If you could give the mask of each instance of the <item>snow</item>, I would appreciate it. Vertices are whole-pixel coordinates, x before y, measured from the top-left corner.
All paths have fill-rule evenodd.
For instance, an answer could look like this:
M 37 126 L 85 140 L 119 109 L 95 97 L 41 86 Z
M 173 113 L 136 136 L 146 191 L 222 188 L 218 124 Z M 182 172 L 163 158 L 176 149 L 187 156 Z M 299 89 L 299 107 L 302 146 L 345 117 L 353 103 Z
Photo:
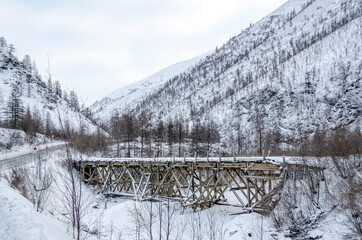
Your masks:
M 62 163 L 64 159 L 64 151 L 56 150 L 42 163 L 42 167 L 52 169 L 54 178 L 49 197 L 41 213 L 35 211 L 34 206 L 16 190 L 12 189 L 4 178 L 9 172 L 3 170 L 0 185 L 0 239 L 71 239 L 70 232 L 70 222 L 61 214 L 63 201 L 62 192 L 65 188 L 66 181 L 63 181 L 65 170 Z M 248 239 L 285 240 L 290 238 L 286 229 L 277 230 L 274 226 L 272 218 L 255 213 L 242 213 L 240 208 L 228 206 L 215 205 L 211 208 L 195 212 L 189 208 L 184 208 L 178 203 L 170 201 L 170 208 L 174 212 L 171 222 L 173 227 L 171 231 L 171 239 L 176 239 L 176 235 L 183 240 L 192 239 L 193 235 L 200 235 L 207 240 L 212 232 L 217 235 L 231 240 Z M 92 240 L 99 239 L 134 239 L 136 232 L 135 206 L 140 215 L 145 219 L 149 218 L 150 201 L 136 202 L 129 198 L 115 197 L 106 197 L 99 193 L 97 188 L 83 184 L 83 194 L 85 202 L 85 214 L 82 221 L 82 236 Z M 329 209 L 328 204 L 316 212 L 310 219 L 317 219 L 308 229 L 308 237 L 320 237 L 325 240 L 334 239 L 344 239 L 348 236 L 353 239 L 351 232 L 346 224 L 343 209 L 333 207 Z M 159 231 L 159 225 L 157 209 L 161 206 L 165 215 L 167 201 L 162 202 L 153 202 L 153 235 L 157 238 Z M 164 214 L 162 225 L 162 235 L 165 236 L 166 218 Z M 141 235 L 147 239 L 147 226 L 142 226 Z M 31 163 L 27 167 L 31 176 L 36 163 Z M 75 151 L 73 157 L 81 159 Z M 261 158 L 247 158 L 253 161 Z M 321 197 L 320 202 L 328 202 Z M 227 191 L 224 196 L 228 197 L 230 195 Z M 276 161 L 282 157 L 272 158 Z M 333 174 L 328 176 L 333 179 Z M 81 158 L 87 159 L 86 155 Z M 321 189 L 321 193 L 325 190 Z
M 173 229 L 171 231 L 171 239 L 176 238 L 176 234 L 183 228 L 182 236 L 178 239 L 192 239 L 192 228 L 189 224 L 193 221 L 201 220 L 201 237 L 209 240 L 210 228 L 214 220 L 215 235 L 220 238 L 233 240 L 242 239 L 259 240 L 262 235 L 265 240 L 276 239 L 272 237 L 277 235 L 279 240 L 288 239 L 281 234 L 276 232 L 267 218 L 255 213 L 248 214 L 234 215 L 238 209 L 227 208 L 220 206 L 215 206 L 209 209 L 199 212 L 193 212 L 187 209 L 182 215 L 181 211 L 176 208 L 177 213 L 172 220 Z M 140 213 L 147 217 L 149 216 L 146 209 L 149 209 L 150 203 L 141 203 L 130 201 L 111 203 L 109 208 L 104 210 L 102 223 L 109 228 L 104 227 L 104 231 L 108 231 L 112 225 L 115 236 L 119 231 L 126 237 L 134 233 L 135 217 L 131 214 L 135 206 L 139 209 L 145 209 Z M 158 223 L 156 219 L 158 213 L 155 213 L 153 227 L 154 239 L 159 237 Z M 153 203 L 153 209 L 159 208 L 158 203 Z M 146 236 L 143 228 L 141 235 Z M 171 202 L 171 208 L 175 207 Z M 194 234 L 198 235 L 198 232 Z
M 267 157 L 264 159 L 261 157 L 220 157 L 222 158 L 216 157 L 208 157 L 210 158 L 202 157 L 193 158 L 189 157 L 166 157 L 144 158 L 110 158 L 88 157 L 80 161 L 103 162 L 132 162 L 136 161 L 155 162 L 259 162 L 270 163 L 280 165 L 284 162 L 293 164 L 294 163 L 302 163 L 302 158 L 298 157 L 286 156 L 288 157 L 280 156 L 275 156 L 271 157 Z
M 40 134 L 36 134 L 36 136 L 31 136 L 20 130 L 1 128 L 0 126 L 0 161 L 6 159 L 13 158 L 34 152 L 33 147 L 35 146 L 38 151 L 46 149 L 52 149 L 50 148 L 63 145 L 64 143 L 63 141 L 59 141 L 46 138 L 45 136 Z
M 332 212 L 325 217 L 322 221 L 315 226 L 314 225 L 314 229 L 309 232 L 309 236 L 312 238 L 322 237 L 322 239 L 329 239 L 342 240 L 347 238 L 345 237 L 350 235 L 350 231 L 348 227 L 345 223 L 346 220 L 341 213 L 342 211 L 337 209 L 337 210 Z M 352 235 L 350 238 L 353 239 Z
M 66 228 L 65 224 L 58 221 L 46 214 L 36 212 L 32 204 L 16 190 L 12 189 L 4 179 L 1 179 L 0 186 L 0 239 L 13 240 L 62 240 L 73 239 L 68 235 L 66 233 Z
M 0 66 L 5 66 L 0 69 L 0 121 L 5 121 L 7 105 L 12 88 L 11 89 L 12 84 L 18 85 L 20 90 L 24 113 L 28 107 L 29 108 L 33 117 L 36 114 L 42 121 L 45 127 L 45 122 L 48 116 L 52 126 L 57 129 L 66 128 L 66 124 L 69 124 L 70 128 L 79 130 L 82 125 L 86 133 L 96 133 L 99 128 L 81 113 L 71 108 L 70 104 L 60 97 L 55 95 L 54 90 L 50 95 L 49 90 L 39 76 L 35 76 L 32 72 L 26 69 L 14 56 L 10 56 L 6 51 L 6 48 L 0 48 Z M 4 55 L 12 60 L 12 65 L 5 60 Z
M 297 131 L 310 134 L 321 128 L 335 129 L 341 126 L 357 127 L 361 125 L 361 108 L 362 104 L 361 85 L 362 48 L 361 43 L 361 5 L 359 0 L 346 1 L 342 0 L 331 1 L 327 0 L 290 0 L 272 13 L 231 39 L 221 47 L 207 55 L 194 66 L 175 76 L 177 78 L 162 85 L 158 84 L 157 79 L 152 79 L 154 88 L 140 85 L 136 87 L 130 86 L 116 91 L 125 97 L 118 102 L 113 98 L 114 94 L 95 104 L 92 108 L 101 121 L 107 122 L 115 110 L 121 112 L 128 111 L 137 115 L 142 111 L 152 114 L 152 119 L 155 123 L 160 115 L 162 121 L 181 119 L 190 127 L 194 118 L 203 122 L 211 119 L 217 123 L 225 142 L 236 135 L 233 125 L 239 124 L 242 128 L 242 135 L 246 136 L 245 145 L 252 145 L 255 140 L 255 117 L 257 110 L 264 116 L 264 123 L 266 131 L 276 128 L 280 130 L 284 142 L 298 141 L 301 137 Z M 133 88 L 135 100 L 124 93 Z M 302 48 L 304 43 L 312 43 Z M 336 27 L 336 22 L 343 23 Z M 346 10 L 341 9 L 345 3 Z M 133 100 L 128 102 L 128 96 Z
M 148 77 L 137 82 L 115 91 L 105 98 L 101 100 L 96 102 L 90 107 L 92 112 L 96 114 L 98 118 L 107 117 L 113 114 L 117 111 L 121 113 L 127 108 L 142 100 L 147 94 L 154 92 L 161 88 L 166 82 L 170 80 L 175 76 L 185 71 L 196 64 L 211 52 L 208 52 L 192 59 L 180 62 L 172 65 Z
M 233 38 L 221 48 L 191 60 L 173 65 L 147 78 L 115 92 L 103 100 L 95 103 L 92 107 L 98 118 L 107 121 L 114 111 L 147 110 L 157 116 L 164 112 L 163 119 L 174 118 L 180 115 L 186 119 L 193 117 L 210 118 L 218 122 L 227 137 L 233 133 L 227 123 L 238 123 L 242 126 L 244 135 L 252 139 L 254 128 L 253 116 L 256 106 L 262 107 L 267 115 L 265 121 L 267 127 L 279 126 L 286 140 L 300 137 L 297 132 L 312 132 L 320 125 L 326 124 L 333 128 L 353 122 L 357 127 L 360 123 L 361 90 L 361 17 L 357 17 L 294 56 L 273 66 L 280 54 L 291 49 L 291 43 L 296 44 L 298 39 L 309 39 L 313 34 L 329 28 L 329 24 L 342 18 L 345 13 L 340 10 L 343 0 L 313 0 L 302 12 L 302 6 L 308 0 L 290 0 L 268 16 Z M 0 239 L 72 239 L 69 234 L 70 222 L 61 214 L 64 197 L 61 192 L 66 188 L 64 178 L 65 170 L 62 164 L 65 152 L 55 151 L 45 162 L 54 172 L 54 184 L 42 213 L 36 212 L 33 205 L 16 190 L 12 189 L 3 177 L 10 171 L 1 171 L 0 194 Z M 170 236 L 175 236 L 177 230 L 184 230 L 181 239 L 191 239 L 190 235 L 199 231 L 204 238 L 208 238 L 211 217 L 217 221 L 217 233 L 224 235 L 224 239 L 290 239 L 288 229 L 275 229 L 272 218 L 255 213 L 240 214 L 240 209 L 216 205 L 206 210 L 194 212 L 190 209 L 181 209 L 178 204 L 172 202 L 170 206 L 175 207 L 174 231 Z M 134 207 L 147 210 L 151 202 L 138 202 L 125 198 L 107 198 L 91 186 L 82 185 L 86 202 L 82 234 L 90 239 L 116 239 L 120 234 L 124 239 L 135 238 L 135 220 Z M 325 239 L 357 239 L 348 227 L 344 208 L 331 206 L 330 200 L 322 198 L 318 201 L 324 204 L 317 210 L 310 206 L 296 186 L 301 209 L 285 209 L 285 211 L 316 212 L 309 218 L 316 221 L 308 227 L 305 237 Z M 48 111 L 55 125 L 59 127 L 57 109 L 70 123 L 71 127 L 78 128 L 81 122 L 86 123 L 90 132 L 96 131 L 96 127 L 82 115 L 71 110 L 65 101 L 59 100 L 58 104 L 48 102 L 43 88 L 33 82 L 30 86 L 31 96 L 22 95 L 23 102 L 33 110 L 37 108 L 44 119 Z M 26 143 L 27 135 L 17 130 L 0 129 L 1 160 L 29 153 L 31 144 Z M 0 71 L 0 120 L 4 118 L 3 111 L 10 92 L 10 85 L 17 80 L 17 68 Z M 336 190 L 337 175 L 331 169 L 326 176 L 332 192 Z M 315 93 L 306 95 L 306 77 L 313 73 L 315 78 L 312 82 Z M 195 161 L 195 158 L 150 158 L 146 161 Z M 242 77 L 253 76 L 254 81 L 234 85 L 238 69 Z M 139 159 L 106 159 L 82 156 L 89 161 L 135 161 Z M 283 157 L 267 157 L 268 161 L 278 164 L 283 163 Z M 350 0 L 348 10 L 356 9 L 360 1 Z M 296 15 L 290 22 L 284 22 L 288 14 L 295 9 Z M 36 144 L 42 149 L 50 145 L 40 139 Z M 262 158 L 237 158 L 238 161 L 258 161 Z M 299 158 L 285 157 L 287 163 L 297 163 Z M 7 151 L 5 143 L 20 142 Z M 345 66 L 349 66 L 345 79 L 341 77 Z M 220 101 L 210 105 L 215 96 L 220 96 Z M 234 94 L 224 97 L 229 89 L 235 90 Z M 34 171 L 33 162 L 26 166 L 30 171 Z M 234 161 L 234 158 L 223 158 L 222 161 Z M 153 231 L 156 236 L 159 230 L 155 225 Z M 208 161 L 219 161 L 219 158 L 209 158 Z M 144 101 L 142 108 L 138 108 L 140 101 Z M 243 56 L 244 50 L 249 50 L 247 56 Z M 197 112 L 191 116 L 191 108 Z M 199 225 L 192 224 L 199 219 Z M 206 161 L 204 157 L 196 160 Z M 178 79 L 170 81 L 176 75 Z M 27 90 L 24 83 L 22 90 Z M 163 209 L 167 202 L 162 202 Z M 142 235 L 147 234 L 143 228 Z
M 4 150 L 4 153 L 0 155 L 0 161 L 3 160 L 20 157 L 21 156 L 33 153 L 35 153 L 38 151 L 46 150 L 47 149 L 51 151 L 55 148 L 64 145 L 64 142 L 59 142 L 40 144 L 36 144 L 25 145 L 22 147 L 18 147 L 16 151 L 6 152 Z M 35 150 L 34 151 L 33 146 L 35 145 L 37 149 Z M 1 165 L 1 161 L 0 163 Z

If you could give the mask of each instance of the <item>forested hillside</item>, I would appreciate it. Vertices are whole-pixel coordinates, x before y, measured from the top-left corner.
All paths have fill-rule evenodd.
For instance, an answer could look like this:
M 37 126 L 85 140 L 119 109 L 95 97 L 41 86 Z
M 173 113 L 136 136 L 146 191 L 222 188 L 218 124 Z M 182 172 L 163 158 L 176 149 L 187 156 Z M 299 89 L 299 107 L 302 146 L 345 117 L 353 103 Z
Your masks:
M 153 89 L 140 87 L 135 90 L 140 98 L 126 105 L 111 106 L 105 101 L 97 105 L 95 117 L 105 122 L 112 118 L 110 109 L 137 117 L 143 112 L 148 115 L 154 126 L 158 122 L 182 122 L 188 131 L 198 124 L 206 125 L 215 123 L 223 141 L 240 154 L 257 151 L 261 154 L 262 150 L 290 149 L 301 145 L 316 132 L 347 128 L 355 131 L 361 124 L 362 95 L 361 91 L 362 61 L 361 46 L 362 25 L 361 16 L 362 8 L 359 0 L 291 0 L 260 21 L 244 30 L 182 73 L 178 73 Z
M 11 44 L 8 44 L 3 36 L 0 40 L 0 122 L 2 127 L 17 129 L 23 130 L 28 133 L 43 133 L 49 136 L 54 135 L 61 136 L 72 131 L 87 133 L 96 133 L 98 128 L 95 124 L 90 121 L 85 115 L 87 111 L 79 102 L 77 95 L 73 90 L 69 92 L 61 88 L 59 81 L 54 81 L 50 73 L 45 79 L 46 83 L 39 74 L 35 62 L 27 55 L 21 60 L 17 59 L 15 47 Z

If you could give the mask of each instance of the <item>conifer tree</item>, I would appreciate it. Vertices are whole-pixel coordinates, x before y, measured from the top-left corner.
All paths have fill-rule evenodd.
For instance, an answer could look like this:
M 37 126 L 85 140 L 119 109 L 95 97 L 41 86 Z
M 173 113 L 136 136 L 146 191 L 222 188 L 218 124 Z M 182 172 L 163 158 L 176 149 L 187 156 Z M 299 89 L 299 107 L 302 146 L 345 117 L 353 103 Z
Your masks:
M 28 74 L 31 74 L 32 72 L 32 66 L 31 59 L 30 59 L 29 55 L 25 55 L 23 60 L 22 63 L 24 67 Z
M 0 37 L 0 48 L 4 48 L 3 49 L 7 48 L 7 43 L 5 39 L 6 38 Z
M 61 98 L 62 96 L 62 91 L 61 86 L 59 82 L 60 81 L 55 81 L 55 94 Z
M 76 111 L 79 111 L 80 110 L 78 97 L 76 93 L 74 93 L 76 92 L 72 90 L 71 92 L 70 90 L 70 94 L 69 98 L 71 99 L 69 99 L 71 107 Z
M 33 121 L 31 112 L 29 107 L 27 107 L 26 112 L 23 118 L 22 129 L 25 131 L 23 132 L 29 133 L 33 132 Z
M 24 109 L 23 108 L 23 104 L 21 98 L 20 90 L 18 84 L 17 85 L 16 83 L 12 85 L 12 89 L 9 100 L 7 106 L 8 107 L 7 111 L 8 119 L 7 117 L 9 127 L 11 128 L 18 129 L 21 127 Z

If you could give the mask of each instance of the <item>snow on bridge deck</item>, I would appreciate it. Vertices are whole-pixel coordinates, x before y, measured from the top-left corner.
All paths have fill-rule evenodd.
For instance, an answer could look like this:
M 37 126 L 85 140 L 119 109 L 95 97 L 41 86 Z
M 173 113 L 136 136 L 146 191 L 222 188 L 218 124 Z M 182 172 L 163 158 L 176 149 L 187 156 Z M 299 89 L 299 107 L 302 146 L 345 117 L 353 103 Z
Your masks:
M 143 158 L 104 158 L 92 157 L 81 160 L 75 160 L 75 162 L 246 162 L 271 163 L 275 164 L 280 165 L 285 161 L 287 163 L 292 164 L 297 162 L 297 158 L 293 157 L 286 157 L 278 156 L 276 157 L 264 157 L 266 158 L 260 157 L 196 157 L 198 158 L 192 157 L 165 157 Z

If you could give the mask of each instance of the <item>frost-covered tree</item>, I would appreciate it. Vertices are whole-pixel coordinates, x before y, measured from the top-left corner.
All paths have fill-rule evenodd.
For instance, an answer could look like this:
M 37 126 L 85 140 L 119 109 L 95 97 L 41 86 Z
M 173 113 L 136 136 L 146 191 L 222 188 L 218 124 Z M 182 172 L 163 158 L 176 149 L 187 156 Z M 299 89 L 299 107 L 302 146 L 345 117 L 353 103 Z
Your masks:
M 22 63 L 25 69 L 28 73 L 29 74 L 33 73 L 32 72 L 32 63 L 30 58 L 29 55 L 25 55 L 23 61 L 22 59 Z
M 0 48 L 4 49 L 7 48 L 7 43 L 4 37 L 0 37 Z
M 22 119 L 24 110 L 23 108 L 23 104 L 21 98 L 20 90 L 18 84 L 17 85 L 16 83 L 11 86 L 12 88 L 10 96 L 8 101 L 7 108 L 7 112 L 6 112 L 8 116 L 7 119 L 9 127 L 12 128 L 17 129 L 21 127 Z
M 55 85 L 54 83 L 55 87 L 54 85 L 55 90 L 55 94 L 61 98 L 62 96 L 62 91 L 61 86 L 59 82 L 60 81 L 55 81 Z
M 32 71 L 34 78 L 38 78 L 39 76 L 38 70 L 36 64 L 34 60 L 33 59 L 32 70 Z
M 69 101 L 68 96 L 68 94 L 66 90 L 64 90 L 63 93 L 63 97 L 64 101 L 68 102 Z
M 78 97 L 74 90 L 73 90 L 71 91 L 70 92 L 69 101 L 71 106 L 75 111 L 79 111 L 80 110 Z
M 14 52 L 15 54 L 15 48 L 13 44 L 10 44 L 8 48 L 8 55 L 12 57 L 13 55 Z

